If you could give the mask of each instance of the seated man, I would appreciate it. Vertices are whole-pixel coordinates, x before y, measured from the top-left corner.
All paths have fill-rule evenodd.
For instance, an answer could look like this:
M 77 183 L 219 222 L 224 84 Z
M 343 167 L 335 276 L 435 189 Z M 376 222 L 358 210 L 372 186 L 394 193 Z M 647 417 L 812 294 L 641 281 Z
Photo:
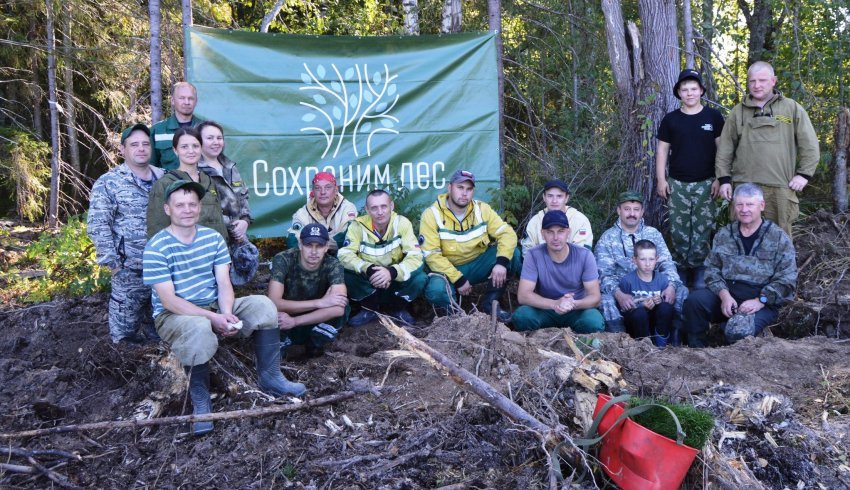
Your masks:
M 211 412 L 208 363 L 218 348 L 218 337 L 249 336 L 254 333 L 259 388 L 276 396 L 287 394 L 302 395 L 306 391 L 303 384 L 290 382 L 281 374 L 279 338 L 274 306 L 265 296 L 235 298 L 229 275 L 230 254 L 222 236 L 214 230 L 198 225 L 201 199 L 205 191 L 203 186 L 193 181 L 177 180 L 166 189 L 164 209 L 171 222 L 169 226 L 155 234 L 148 242 L 143 253 L 143 271 L 144 283 L 153 287 L 152 301 L 155 326 L 160 337 L 171 345 L 171 349 L 190 375 L 189 389 L 195 415 Z M 213 422 L 196 422 L 191 429 L 196 436 L 213 430 Z
M 394 212 L 394 203 L 390 195 L 384 190 L 373 190 L 366 198 L 367 215 L 359 217 L 350 224 L 343 246 L 337 255 L 345 270 L 345 283 L 351 299 L 360 303 L 363 309 L 351 318 L 349 325 L 359 327 L 377 319 L 376 311 L 384 304 L 391 315 L 411 326 L 415 321 L 406 308 L 414 300 L 421 295 L 427 281 L 423 268 L 423 256 L 411 223 L 408 219 Z
M 617 208 L 618 220 L 612 227 L 605 231 L 596 245 L 595 253 L 600 277 L 602 298 L 601 303 L 607 332 L 625 332 L 625 325 L 620 310 L 631 310 L 634 306 L 634 299 L 619 289 L 619 281 L 626 273 L 635 269 L 635 264 L 633 260 L 635 243 L 640 240 L 648 240 L 656 244 L 658 261 L 656 271 L 669 279 L 669 285 L 662 293 L 662 299 L 669 304 L 673 304 L 676 311 L 681 311 L 681 306 L 688 292 L 681 282 L 675 264 L 660 232 L 656 229 L 644 224 L 643 219 L 644 208 L 642 195 L 634 191 L 627 191 L 620 194 Z M 674 317 L 674 330 L 677 322 Z
M 337 182 L 333 174 L 326 172 L 319 172 L 313 177 L 310 195 L 307 203 L 296 211 L 293 217 L 287 241 L 288 248 L 293 249 L 297 248 L 299 243 L 299 234 L 302 228 L 311 223 L 318 223 L 323 225 L 332 239 L 329 243 L 329 252 L 334 256 L 343 242 L 348 224 L 357 216 L 357 210 L 353 203 L 346 199 L 339 192 Z
M 632 297 L 631 308 L 621 310 L 627 332 L 634 338 L 639 338 L 651 337 L 654 344 L 659 347 L 663 347 L 667 345 L 674 315 L 674 309 L 672 305 L 662 299 L 661 294 L 670 285 L 667 277 L 655 271 L 658 258 L 656 245 L 648 240 L 639 240 L 634 247 L 634 260 L 636 269 L 624 275 L 619 282 L 619 288 L 622 293 Z
M 541 224 L 544 244 L 532 248 L 526 253 L 518 289 L 518 300 L 521 305 L 514 313 L 512 322 L 515 330 L 526 331 L 549 327 L 570 328 L 579 333 L 600 332 L 604 330 L 604 320 L 597 307 L 601 301 L 597 268 L 592 252 L 583 247 L 569 243 L 570 227 L 566 214 L 560 209 L 545 212 Z
M 720 229 L 715 237 L 711 251 L 706 261 L 706 289 L 694 291 L 685 302 L 683 313 L 690 347 L 704 347 L 710 323 L 728 319 L 724 331 L 727 343 L 733 343 L 747 336 L 757 335 L 778 317 L 778 308 L 794 298 L 797 278 L 796 255 L 791 239 L 782 228 L 775 223 L 762 217 L 765 206 L 764 196 L 760 188 L 753 184 L 742 184 L 735 189 L 733 200 L 736 221 Z
M 278 325 L 281 331 L 282 348 L 292 344 L 305 346 L 308 357 L 321 356 L 325 344 L 336 339 L 338 329 L 344 326 L 348 301 L 342 266 L 337 258 L 327 254 L 329 247 L 329 237 L 326 227 L 317 223 L 310 223 L 301 228 L 298 247 L 278 253 L 273 260 L 267 295 L 277 307 Z
M 448 311 L 456 292 L 465 297 L 472 292 L 472 285 L 489 280 L 489 288 L 483 299 L 482 311 L 489 314 L 493 300 L 498 300 L 504 292 L 508 278 L 518 272 L 520 261 L 515 231 L 487 204 L 473 199 L 475 178 L 471 171 L 457 170 L 450 180 L 447 193 L 439 196 L 434 204 L 423 212 L 420 225 L 420 241 L 427 265 L 432 273 L 425 289 L 425 298 L 441 312 Z M 496 313 L 500 322 L 507 323 L 511 315 L 497 306 Z M 495 240 L 495 247 L 490 243 Z
M 521 241 L 523 255 L 527 254 L 528 250 L 543 243 L 541 228 L 542 218 L 547 211 L 560 210 L 565 213 L 571 226 L 571 234 L 569 242 L 592 250 L 593 240 L 593 235 L 590 222 L 586 216 L 574 208 L 567 205 L 570 198 L 570 192 L 567 183 L 559 179 L 555 179 L 545 183 L 543 193 L 544 209 L 531 218 L 526 227 L 526 232 L 524 237 Z

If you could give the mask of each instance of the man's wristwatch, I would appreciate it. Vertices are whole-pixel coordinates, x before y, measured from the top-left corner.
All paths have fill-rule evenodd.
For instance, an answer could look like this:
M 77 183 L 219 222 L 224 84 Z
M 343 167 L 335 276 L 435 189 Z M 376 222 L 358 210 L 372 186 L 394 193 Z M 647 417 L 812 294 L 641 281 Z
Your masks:
M 758 298 L 761 303 L 765 305 L 768 303 L 768 299 L 767 296 L 763 295 L 762 295 Z

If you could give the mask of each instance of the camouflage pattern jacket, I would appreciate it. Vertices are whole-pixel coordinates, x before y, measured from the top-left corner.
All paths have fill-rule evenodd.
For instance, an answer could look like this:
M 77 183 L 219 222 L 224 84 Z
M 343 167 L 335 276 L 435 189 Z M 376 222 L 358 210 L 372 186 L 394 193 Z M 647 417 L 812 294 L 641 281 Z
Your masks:
M 253 220 L 251 214 L 248 202 L 249 192 L 234 162 L 221 154 L 219 162 L 222 166 L 221 171 L 207 164 L 202 158 L 197 167 L 209 176 L 215 185 L 222 208 L 222 217 L 228 232 L 232 232 L 233 227 L 232 222 L 236 220 L 244 220 L 250 225 Z
M 707 287 L 716 294 L 725 289 L 729 290 L 729 283 L 739 282 L 753 286 L 761 287 L 761 295 L 766 296 L 768 305 L 780 306 L 794 299 L 797 276 L 796 253 L 791 240 L 787 234 L 772 221 L 764 219 L 757 232 L 757 237 L 749 254 L 745 253 L 738 222 L 734 222 L 721 228 L 715 237 L 711 251 L 705 262 L 706 267 L 705 280 Z
M 646 225 L 642 219 L 633 237 L 622 229 L 618 220 L 614 225 L 603 233 L 595 247 L 595 253 L 601 284 L 601 293 L 606 294 L 612 294 L 618 288 L 619 280 L 627 273 L 636 268 L 632 259 L 634 254 L 634 243 L 642 239 L 650 240 L 656 245 L 658 259 L 656 270 L 665 275 L 673 286 L 678 289 L 682 284 L 672 257 L 662 235 L 657 229 Z
M 112 269 L 125 269 L 142 270 L 142 256 L 147 239 L 146 230 L 146 214 L 149 197 L 149 193 L 125 162 L 99 177 L 92 189 L 87 224 L 87 232 L 95 246 L 97 263 Z M 161 178 L 165 172 L 161 169 L 151 166 L 155 180 Z

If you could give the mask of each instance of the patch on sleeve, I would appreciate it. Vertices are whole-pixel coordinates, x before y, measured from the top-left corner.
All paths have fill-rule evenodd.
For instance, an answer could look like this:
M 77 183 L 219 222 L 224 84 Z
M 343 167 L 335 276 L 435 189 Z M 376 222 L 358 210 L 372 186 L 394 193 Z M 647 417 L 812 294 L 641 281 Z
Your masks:
M 418 238 L 418 241 L 420 245 L 424 244 L 425 240 L 424 235 L 420 234 Z
M 346 239 L 346 241 L 345 239 L 342 245 L 344 247 L 346 247 L 350 245 L 350 240 Z
M 351 211 L 353 212 L 349 212 L 347 216 L 351 218 L 355 218 L 357 216 L 356 213 L 356 212 Z
M 292 224 L 292 230 L 298 232 L 302 227 L 301 223 L 296 223 L 298 222 Z

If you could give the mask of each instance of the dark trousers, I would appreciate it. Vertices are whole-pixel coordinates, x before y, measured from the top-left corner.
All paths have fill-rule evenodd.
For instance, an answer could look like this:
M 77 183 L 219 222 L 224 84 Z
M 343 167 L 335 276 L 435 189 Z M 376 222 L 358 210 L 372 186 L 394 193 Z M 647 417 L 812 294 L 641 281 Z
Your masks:
M 721 311 L 721 299 L 709 289 L 700 289 L 692 292 L 685 301 L 683 308 L 684 328 L 688 335 L 688 346 L 693 347 L 705 347 L 707 333 L 711 322 L 719 322 L 729 320 Z M 767 326 L 773 323 L 778 316 L 778 309 L 773 306 L 767 305 L 755 314 L 755 336 Z M 731 284 L 729 291 L 738 304 L 750 299 L 757 298 L 761 287 Z
M 675 313 L 674 306 L 663 300 L 650 311 L 642 305 L 638 305 L 631 310 L 622 312 L 623 317 L 627 332 L 634 338 L 638 339 L 656 335 L 667 338 L 671 330 L 673 318 Z

